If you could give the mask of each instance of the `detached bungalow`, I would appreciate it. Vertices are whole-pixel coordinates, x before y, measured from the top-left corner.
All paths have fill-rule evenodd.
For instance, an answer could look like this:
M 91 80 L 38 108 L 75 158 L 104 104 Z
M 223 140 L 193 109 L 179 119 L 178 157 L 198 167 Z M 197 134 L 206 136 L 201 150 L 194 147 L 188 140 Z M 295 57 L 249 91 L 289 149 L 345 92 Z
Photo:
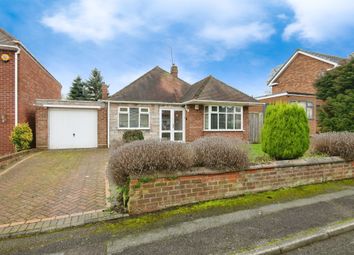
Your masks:
M 183 141 L 190 142 L 200 137 L 214 135 L 237 137 L 248 140 L 248 106 L 260 104 L 255 99 L 211 76 L 207 77 L 192 85 L 178 78 L 178 66 L 172 65 L 170 73 L 157 66 L 106 100 L 108 104 L 109 120 L 109 140 L 121 139 L 125 130 L 142 130 L 145 138 L 156 138 L 174 141 Z
M 38 147 L 54 149 L 73 148 L 107 147 L 114 140 L 120 140 L 126 130 L 142 130 L 146 139 L 150 138 L 175 141 L 190 142 L 201 137 L 215 135 L 234 137 L 248 140 L 249 134 L 249 124 L 248 107 L 261 104 L 253 98 L 211 76 L 191 85 L 179 78 L 177 65 L 173 65 L 170 73 L 157 66 L 118 92 L 100 102 L 93 102 L 54 100 L 37 100 L 37 143 Z

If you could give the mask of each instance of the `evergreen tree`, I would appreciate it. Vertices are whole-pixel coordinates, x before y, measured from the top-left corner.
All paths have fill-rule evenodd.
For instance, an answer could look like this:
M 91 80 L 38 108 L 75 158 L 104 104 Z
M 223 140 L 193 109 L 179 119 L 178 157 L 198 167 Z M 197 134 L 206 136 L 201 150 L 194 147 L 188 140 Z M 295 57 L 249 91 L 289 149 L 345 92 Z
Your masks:
M 80 76 L 78 76 L 73 80 L 68 97 L 71 100 L 87 100 L 85 84 L 82 80 Z
M 320 126 L 322 132 L 335 131 L 349 131 L 354 132 L 354 58 L 351 61 L 326 73 L 323 77 L 316 81 L 315 86 L 317 89 L 317 97 L 325 101 L 325 104 L 321 107 L 319 117 Z
M 94 68 L 91 73 L 91 77 L 87 80 L 86 85 L 87 87 L 89 100 L 93 100 L 96 101 L 100 99 L 102 99 L 102 88 L 103 78 L 100 72 L 97 68 Z

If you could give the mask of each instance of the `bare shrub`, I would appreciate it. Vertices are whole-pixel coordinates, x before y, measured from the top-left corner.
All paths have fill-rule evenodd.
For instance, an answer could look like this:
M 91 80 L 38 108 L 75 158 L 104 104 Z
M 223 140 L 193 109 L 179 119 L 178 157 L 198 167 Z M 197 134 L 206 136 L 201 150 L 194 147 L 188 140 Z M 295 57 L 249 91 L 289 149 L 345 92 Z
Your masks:
M 236 170 L 243 169 L 247 167 L 249 163 L 248 158 L 248 152 L 246 144 L 241 140 L 236 138 L 222 137 L 205 137 L 197 140 L 192 143 L 193 148 L 195 153 L 195 166 L 207 167 L 217 169 L 221 169 L 230 168 Z
M 148 140 L 143 141 L 135 141 L 116 148 L 112 153 L 110 158 L 109 165 L 110 170 L 118 185 L 123 185 L 131 174 L 132 176 L 141 177 L 153 174 L 158 171 L 171 172 L 181 170 L 181 171 L 189 169 L 193 164 L 194 154 L 192 149 L 189 144 L 168 141 Z
M 112 155 L 117 148 L 124 145 L 126 143 L 122 140 L 120 140 L 114 139 L 116 140 L 111 141 L 109 147 L 109 154 Z
M 313 137 L 311 141 L 311 148 L 313 152 L 320 153 L 324 153 L 331 156 L 339 156 L 348 161 L 354 160 L 354 132 L 329 132 L 325 133 L 318 134 Z

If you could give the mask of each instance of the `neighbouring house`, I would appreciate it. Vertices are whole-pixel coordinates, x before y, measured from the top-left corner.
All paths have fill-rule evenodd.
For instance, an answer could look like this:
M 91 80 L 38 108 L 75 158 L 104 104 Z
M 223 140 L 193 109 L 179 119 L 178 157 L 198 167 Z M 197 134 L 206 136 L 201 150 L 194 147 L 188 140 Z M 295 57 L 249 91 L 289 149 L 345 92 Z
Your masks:
M 310 133 L 313 134 L 319 132 L 318 122 L 318 109 L 324 102 L 316 98 L 316 88 L 313 86 L 316 80 L 327 71 L 335 68 L 345 61 L 345 59 L 338 57 L 299 49 L 283 64 L 273 69 L 271 76 L 267 83 L 267 85 L 271 87 L 273 93 L 255 98 L 266 105 L 272 103 L 280 102 L 291 103 L 299 103 L 305 110 L 309 119 Z M 260 112 L 264 111 L 265 107 L 261 107 L 252 107 L 251 112 Z
M 179 78 L 177 66 L 173 65 L 170 73 L 157 66 L 121 90 L 106 99 L 97 102 L 56 100 L 37 100 L 37 124 L 37 147 L 50 149 L 104 147 L 114 140 L 121 140 L 124 132 L 128 130 L 142 130 L 145 139 L 156 139 L 189 142 L 204 136 L 219 135 L 224 136 L 237 137 L 248 141 L 249 129 L 248 106 L 260 105 L 255 99 L 211 76 L 191 85 Z
M 12 129 L 19 123 L 28 122 L 35 135 L 35 99 L 41 98 L 50 99 L 61 99 L 61 85 L 40 63 L 24 46 L 24 45 L 4 30 L 0 29 L 0 155 L 7 154 L 13 152 L 14 148 L 9 139 Z

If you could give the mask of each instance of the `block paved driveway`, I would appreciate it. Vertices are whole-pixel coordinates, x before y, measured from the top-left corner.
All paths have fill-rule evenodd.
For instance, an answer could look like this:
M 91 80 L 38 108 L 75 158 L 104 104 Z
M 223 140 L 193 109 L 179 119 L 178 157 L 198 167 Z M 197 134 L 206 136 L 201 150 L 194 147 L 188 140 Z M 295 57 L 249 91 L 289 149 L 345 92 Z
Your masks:
M 105 169 L 108 158 L 108 153 L 107 149 L 93 149 L 91 150 L 69 150 L 47 151 L 40 152 L 18 164 L 7 172 L 0 176 L 0 225 L 6 223 L 19 222 L 28 220 L 46 218 L 75 213 L 100 209 L 104 208 L 106 203 L 105 186 Z

